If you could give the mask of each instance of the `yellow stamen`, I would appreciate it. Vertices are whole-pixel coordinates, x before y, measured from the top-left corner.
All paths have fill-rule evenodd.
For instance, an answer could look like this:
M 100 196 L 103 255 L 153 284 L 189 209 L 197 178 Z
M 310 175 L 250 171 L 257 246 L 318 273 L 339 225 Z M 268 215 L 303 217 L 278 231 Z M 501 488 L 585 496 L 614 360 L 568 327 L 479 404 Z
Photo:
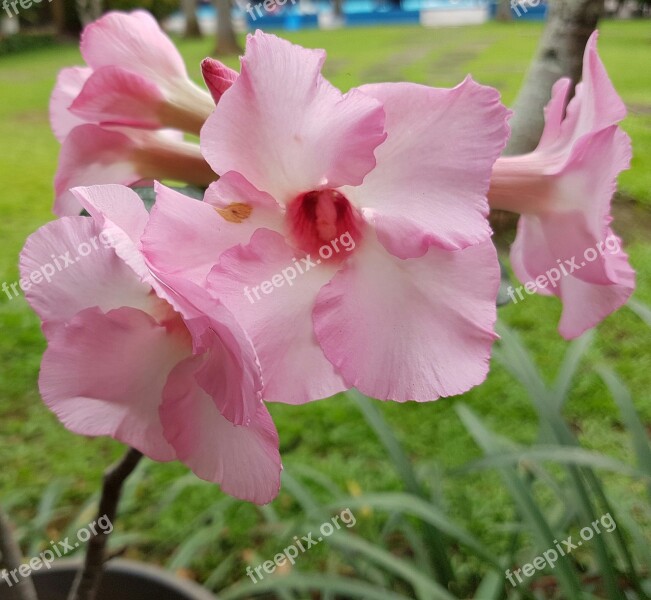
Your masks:
M 245 203 L 235 202 L 224 208 L 215 208 L 216 211 L 226 220 L 233 223 L 240 223 L 251 215 L 253 208 Z

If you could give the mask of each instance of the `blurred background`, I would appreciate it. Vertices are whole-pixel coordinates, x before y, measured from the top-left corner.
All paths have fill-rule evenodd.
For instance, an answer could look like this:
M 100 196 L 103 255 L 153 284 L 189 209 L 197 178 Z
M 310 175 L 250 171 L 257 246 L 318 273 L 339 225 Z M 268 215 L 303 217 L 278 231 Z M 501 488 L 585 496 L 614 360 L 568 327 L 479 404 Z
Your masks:
M 622 174 L 614 208 L 614 230 L 622 237 L 639 279 L 633 301 L 581 339 L 569 345 L 556 332 L 561 303 L 538 295 L 500 309 L 501 335 L 487 382 L 464 396 L 421 405 L 380 403 L 350 394 L 300 407 L 271 405 L 286 470 L 279 499 L 262 508 L 233 500 L 176 464 L 142 463 L 130 481 L 111 543 L 117 553 L 172 569 L 178 576 L 199 581 L 222 598 L 334 599 L 339 598 L 643 598 L 651 596 L 651 453 L 648 439 L 651 421 L 651 10 L 648 0 L 607 0 L 600 23 L 599 52 L 629 113 L 622 127 L 633 137 L 633 168 Z M 499 89 L 506 105 L 513 105 L 545 27 L 549 7 L 541 0 L 496 3 L 482 0 L 298 0 L 282 4 L 219 0 L 214 4 L 184 0 L 44 0 L 14 14 L 10 4 L 2 8 L 0 27 L 0 281 L 16 282 L 18 255 L 27 235 L 52 218 L 53 181 L 59 146 L 49 130 L 47 104 L 59 68 L 82 63 L 77 46 L 80 28 L 107 10 L 145 8 L 153 13 L 174 38 L 195 81 L 200 82 L 200 59 L 215 54 L 235 69 L 246 31 L 258 28 L 275 32 L 300 45 L 327 49 L 325 76 L 343 91 L 363 83 L 404 80 L 435 86 L 454 86 L 467 75 Z M 0 501 L 15 521 L 26 557 L 90 521 L 102 472 L 124 449 L 112 440 L 79 438 L 66 431 L 40 401 L 36 380 L 44 344 L 37 319 L 22 297 L 11 299 L 0 295 Z M 335 535 L 255 585 L 244 570 L 272 558 L 292 541 L 347 506 L 356 514 L 356 525 Z M 553 569 L 542 570 L 514 588 L 505 577 L 505 569 L 517 569 L 550 547 L 550 539 L 564 539 L 609 511 L 618 527 L 587 542 Z M 514 235 L 512 218 L 496 218 L 496 242 L 505 257 Z

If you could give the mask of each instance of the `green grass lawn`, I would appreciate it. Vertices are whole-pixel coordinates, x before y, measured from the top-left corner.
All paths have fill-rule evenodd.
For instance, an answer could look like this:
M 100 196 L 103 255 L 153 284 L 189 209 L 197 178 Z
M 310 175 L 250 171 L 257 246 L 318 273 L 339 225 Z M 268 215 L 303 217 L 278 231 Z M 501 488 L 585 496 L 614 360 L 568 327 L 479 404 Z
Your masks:
M 507 104 L 513 102 L 542 28 L 538 25 L 515 23 L 438 30 L 410 27 L 294 32 L 285 37 L 306 46 L 327 48 L 326 76 L 343 90 L 367 82 L 406 80 L 440 86 L 456 85 L 468 72 L 478 81 L 499 88 Z M 36 385 L 39 364 L 44 345 L 37 320 L 22 298 L 11 300 L 0 297 L 0 495 L 16 499 L 18 514 L 27 515 L 35 509 L 41 489 L 57 477 L 69 481 L 66 502 L 73 505 L 87 498 L 96 488 L 103 468 L 122 451 L 118 444 L 105 440 L 89 440 L 67 433 L 41 403 Z M 81 62 L 76 47 L 62 46 L 0 58 L 0 281 L 15 282 L 17 257 L 26 236 L 51 218 L 52 186 L 59 146 L 48 130 L 47 99 L 59 68 Z M 638 275 L 637 299 L 651 305 L 651 213 L 651 36 L 648 22 L 604 23 L 598 47 L 614 82 L 630 109 L 624 126 L 634 140 L 633 169 L 622 175 L 614 229 L 623 237 Z M 384 490 L 398 486 L 396 475 L 386 468 L 383 452 L 360 415 L 344 397 L 300 407 L 272 405 L 287 469 L 306 463 L 330 476 L 344 487 Z M 415 460 L 434 459 L 446 469 L 458 465 L 479 454 L 454 412 L 454 404 L 461 400 L 478 412 L 495 429 L 518 440 L 529 441 L 536 432 L 535 414 L 523 391 L 501 367 L 495 366 L 485 384 L 459 399 L 445 399 L 432 404 L 382 404 L 382 410 Z M 626 307 L 605 321 L 576 382 L 567 411 L 588 446 L 631 461 L 632 452 L 617 422 L 616 410 L 592 366 L 605 360 L 626 382 L 646 423 L 651 421 L 651 358 L 648 328 Z M 195 487 L 154 517 L 149 508 L 165 496 L 172 482 L 185 471 L 180 465 L 151 465 L 139 493 L 144 502 L 129 515 L 127 523 L 154 536 L 143 550 L 149 560 L 165 562 L 193 517 L 221 495 L 212 485 Z M 556 300 L 536 296 L 501 310 L 502 319 L 521 333 L 547 377 L 554 374 L 568 345 L 555 332 L 561 308 Z M 480 477 L 463 479 L 444 490 L 449 501 L 478 507 L 461 516 L 467 526 L 484 538 L 499 545 L 502 534 L 496 525 L 509 509 L 497 479 Z M 259 520 L 257 508 L 242 504 L 231 511 L 220 545 L 214 549 L 214 562 L 254 547 L 262 556 L 272 555 L 279 545 L 249 531 Z M 199 77 L 199 61 L 211 50 L 212 40 L 178 42 L 193 76 Z M 615 481 L 615 494 L 625 503 L 637 491 Z M 284 492 L 273 506 L 286 511 L 291 503 Z M 205 565 L 196 565 L 201 578 Z

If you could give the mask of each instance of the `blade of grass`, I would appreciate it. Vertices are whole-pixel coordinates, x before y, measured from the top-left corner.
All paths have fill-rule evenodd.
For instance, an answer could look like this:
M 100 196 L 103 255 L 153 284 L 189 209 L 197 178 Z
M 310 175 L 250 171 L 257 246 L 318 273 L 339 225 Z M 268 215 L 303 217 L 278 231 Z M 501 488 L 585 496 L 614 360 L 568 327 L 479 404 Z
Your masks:
M 633 477 L 639 477 L 651 480 L 651 474 L 635 468 L 615 459 L 597 452 L 586 450 L 580 447 L 566 446 L 548 446 L 538 445 L 519 450 L 489 455 L 472 461 L 455 470 L 462 473 L 499 466 L 504 466 L 517 464 L 524 460 L 539 461 L 551 461 L 562 464 L 578 466 L 589 466 Z
M 410 562 L 400 558 L 384 549 L 373 544 L 361 538 L 339 531 L 328 539 L 329 544 L 361 555 L 388 571 L 393 573 L 410 584 L 415 591 L 417 600 L 456 600 L 448 591 L 435 581 L 422 573 Z
M 518 377 L 528 391 L 541 420 L 541 430 L 543 422 L 556 442 L 564 446 L 579 446 L 580 444 L 563 418 L 561 412 L 565 400 L 556 396 L 545 387 L 541 377 L 537 374 L 530 385 L 523 378 L 524 367 L 517 367 L 519 365 L 526 365 L 526 370 L 536 370 L 535 364 L 517 334 L 501 323 L 498 330 L 502 338 L 501 346 L 506 351 L 497 358 L 501 361 L 507 356 L 515 360 L 516 368 L 510 368 L 509 363 L 503 365 Z M 587 523 L 591 523 L 599 517 L 592 503 L 583 475 L 589 480 L 591 485 L 601 497 L 605 496 L 598 479 L 592 470 L 586 467 L 581 469 L 569 463 L 566 468 L 574 489 L 582 520 Z M 623 600 L 624 598 L 618 584 L 618 576 L 609 555 L 605 539 L 598 535 L 594 542 L 597 559 L 610 598 Z M 578 350 L 586 347 L 578 343 L 569 354 L 564 357 L 564 361 L 569 361 L 574 365 L 578 364 Z M 642 591 L 635 572 L 628 574 Z M 561 368 L 562 371 L 571 372 L 571 367 Z
M 651 448 L 644 424 L 642 422 L 635 408 L 630 393 L 612 369 L 605 366 L 601 366 L 596 369 L 608 387 L 614 400 L 617 405 L 621 418 L 632 439 L 634 449 L 639 467 L 651 478 Z M 651 500 L 651 481 L 647 488 L 649 497 Z
M 399 442 L 377 408 L 370 399 L 354 389 L 349 391 L 347 395 L 359 408 L 367 422 L 374 431 L 389 455 L 397 473 L 402 478 L 406 491 L 415 496 L 428 500 L 428 495 L 419 482 L 410 461 Z M 447 588 L 454 583 L 456 577 L 447 553 L 445 535 L 434 526 L 427 524 L 424 532 L 427 539 L 427 546 L 431 553 L 431 559 L 438 581 Z
M 499 470 L 506 485 L 521 515 L 529 524 L 537 539 L 539 545 L 543 548 L 553 547 L 553 540 L 557 537 L 529 491 L 513 468 L 502 467 Z M 494 439 L 492 434 L 469 408 L 462 404 L 458 404 L 455 408 L 465 426 L 478 445 L 487 454 L 494 454 L 501 451 L 501 447 Z M 563 555 L 556 564 L 558 577 L 566 597 L 571 598 L 581 598 L 580 585 L 572 569 L 568 557 Z
M 576 340 L 571 343 L 569 348 L 566 353 L 554 383 L 552 393 L 555 397 L 557 410 L 562 410 L 565 401 L 569 393 L 571 384 L 579 366 L 586 352 L 591 345 L 594 338 L 593 330 L 589 331 Z
M 434 526 L 447 536 L 456 540 L 470 549 L 479 557 L 494 567 L 500 569 L 500 565 L 490 550 L 486 548 L 473 536 L 465 530 L 450 521 L 450 517 L 432 505 L 420 498 L 406 493 L 391 492 L 387 493 L 367 494 L 354 497 L 350 497 L 345 500 L 346 506 L 353 508 L 368 506 L 377 510 L 394 511 L 415 517 Z
M 267 592 L 277 592 L 281 590 L 290 590 L 307 593 L 314 591 L 326 593 L 340 594 L 343 598 L 366 600 L 413 600 L 412 598 L 355 579 L 332 575 L 292 574 L 285 576 L 277 576 L 255 583 L 238 583 L 220 592 L 219 600 L 236 600 L 242 598 L 250 598 L 255 594 Z

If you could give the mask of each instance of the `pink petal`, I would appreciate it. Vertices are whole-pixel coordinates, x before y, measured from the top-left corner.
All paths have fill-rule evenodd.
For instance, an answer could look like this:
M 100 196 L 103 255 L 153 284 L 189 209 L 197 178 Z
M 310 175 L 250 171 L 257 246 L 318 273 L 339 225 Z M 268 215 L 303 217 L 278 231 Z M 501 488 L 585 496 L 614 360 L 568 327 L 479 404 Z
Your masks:
M 333 188 L 346 184 L 357 185 L 375 165 L 374 150 L 385 138 L 383 127 L 384 117 L 380 103 L 354 89 L 344 96 L 319 74 L 326 55 L 322 51 L 308 50 L 259 31 L 249 37 L 240 75 L 222 99 L 202 130 L 201 145 L 206 160 L 219 175 L 236 170 L 256 188 L 269 194 L 284 205 L 300 193 L 326 187 Z
M 164 284 L 163 295 L 185 319 L 185 323 L 192 337 L 194 354 L 208 354 L 202 366 L 197 370 L 196 379 L 205 392 L 209 394 L 222 415 L 236 425 L 247 425 L 255 416 L 261 403 L 263 387 L 258 359 L 250 339 L 228 309 L 212 297 L 202 288 L 183 278 L 168 275 L 161 278 Z
M 621 248 L 621 240 L 607 227 L 601 240 L 592 246 L 607 276 L 605 281 L 593 281 L 581 276 L 591 263 L 584 260 L 583 250 L 577 249 L 577 255 L 573 266 L 558 260 L 556 246 L 549 241 L 554 231 L 554 222 L 532 216 L 525 215 L 520 218 L 516 239 L 511 248 L 511 263 L 517 276 L 523 284 L 530 282 L 534 285 L 536 294 L 555 295 L 561 299 L 564 308 L 558 330 L 568 340 L 577 337 L 626 303 L 635 288 L 635 273 L 629 264 L 627 255 Z M 581 267 L 581 261 L 586 263 Z
M 509 176 L 506 165 L 510 159 L 501 159 L 494 176 L 503 191 L 510 187 L 511 201 L 503 201 L 507 194 L 503 194 L 499 205 L 516 209 L 519 202 L 523 213 L 512 256 L 528 275 L 529 282 L 553 269 L 570 272 L 572 276 L 588 283 L 607 285 L 616 281 L 616 275 L 612 271 L 607 253 L 603 252 L 603 245 L 609 233 L 611 199 L 615 191 L 617 175 L 629 165 L 631 155 L 630 140 L 617 126 L 611 126 L 596 133 L 584 136 L 574 144 L 564 170 L 557 175 L 537 177 L 540 181 L 537 196 L 531 188 L 527 194 L 518 183 L 521 176 L 516 170 Z M 491 188 L 491 202 L 500 189 L 497 185 Z M 536 180 L 536 175 L 531 172 L 531 181 Z M 512 181 L 506 184 L 510 176 Z
M 77 97 L 86 81 L 92 73 L 92 69 L 84 67 L 63 68 L 58 74 L 56 83 L 50 99 L 49 107 L 50 123 L 54 134 L 59 142 L 63 142 L 69 132 L 77 126 L 83 124 L 86 120 L 72 114 L 69 109 L 73 101 Z
M 506 210 L 522 214 L 537 215 L 544 219 L 552 218 L 565 219 L 573 214 L 578 216 L 575 222 L 592 236 L 592 242 L 580 248 L 581 252 L 604 237 L 609 220 L 610 206 L 619 173 L 629 167 L 631 156 L 630 138 L 614 124 L 595 133 L 587 134 L 572 144 L 570 151 L 562 159 L 562 163 L 545 153 L 537 151 L 528 155 L 499 158 L 494 167 L 489 194 L 491 208 Z M 580 245 L 585 237 L 567 236 L 555 235 L 559 243 Z
M 268 503 L 278 494 L 280 483 L 281 462 L 278 450 L 278 436 L 272 421 L 265 407 L 261 403 L 253 421 L 249 426 L 235 426 L 222 416 L 211 398 L 197 384 L 195 375 L 205 357 L 194 357 L 179 364 L 170 377 L 164 393 L 165 400 L 160 412 L 166 438 L 175 449 L 178 458 L 190 467 L 196 475 L 205 480 L 219 483 L 224 492 L 242 499 L 260 504 Z
M 99 123 L 103 125 L 118 125 L 149 129 L 157 129 L 166 125 L 161 119 L 161 114 L 164 108 L 165 97 L 157 85 L 141 75 L 132 72 L 121 67 L 108 66 L 95 71 L 88 79 L 70 107 L 71 112 L 86 121 Z
M 133 184 L 143 178 L 132 159 L 133 152 L 137 145 L 132 139 L 120 132 L 106 130 L 95 124 L 85 124 L 72 130 L 62 145 L 55 181 L 56 200 L 54 211 L 59 216 L 79 214 L 81 207 L 77 199 L 68 190 L 73 187 L 108 183 Z
M 559 326 L 559 332 L 565 339 L 572 339 L 579 336 L 587 330 L 596 326 L 609 315 L 625 304 L 635 289 L 635 273 L 628 263 L 628 257 L 622 250 L 613 254 L 607 254 L 609 267 L 613 283 L 606 285 L 598 285 L 586 282 L 574 277 L 565 277 L 561 280 L 559 294 L 563 303 L 563 310 Z M 610 230 L 609 234 L 614 239 L 618 239 Z M 618 244 L 621 249 L 621 240 Z
M 427 401 L 464 392 L 483 381 L 488 371 L 496 317 L 495 302 L 500 276 L 496 252 L 490 240 L 460 251 L 448 251 L 432 247 L 419 259 L 401 260 L 390 254 L 378 243 L 369 239 L 356 253 L 350 263 L 334 276 L 332 281 L 321 289 L 313 313 L 316 336 L 326 355 L 343 376 L 348 386 L 355 387 L 365 394 L 379 399 Z
M 565 77 L 556 81 L 552 87 L 551 98 L 544 110 L 545 125 L 538 148 L 540 149 L 554 143 L 562 131 L 562 123 L 565 117 L 565 111 L 570 87 L 572 83 L 571 79 Z
M 127 185 L 154 180 L 171 179 L 201 186 L 210 184 L 216 177 L 201 155 L 197 144 L 182 141 L 165 130 L 156 132 L 130 128 L 111 130 L 92 124 L 85 124 L 74 129 L 62 145 L 55 185 L 57 196 L 55 211 L 58 215 L 77 214 L 81 208 L 79 202 L 68 190 L 74 187 L 113 183 Z
M 546 118 L 557 114 L 558 108 L 549 108 L 546 114 L 545 130 L 537 150 L 549 153 L 560 153 L 566 156 L 570 151 L 573 143 L 583 136 L 611 126 L 623 120 L 626 115 L 626 106 L 617 93 L 597 52 L 598 31 L 594 31 L 586 46 L 583 59 L 582 80 L 576 87 L 574 96 L 567 106 L 565 117 L 559 128 L 556 118 L 549 122 Z M 566 101 L 567 87 L 557 84 L 550 105 L 560 106 Z
M 133 190 L 121 185 L 101 185 L 95 186 L 73 188 L 71 191 L 85 210 L 91 215 L 99 227 L 110 241 L 118 256 L 131 267 L 141 280 L 157 288 L 156 281 L 151 274 L 140 249 L 140 240 L 147 224 L 149 215 L 141 199 Z
M 597 44 L 598 32 L 594 31 L 587 44 L 583 60 L 582 81 L 577 87 L 574 98 L 570 102 L 567 108 L 566 127 L 573 130 L 573 140 L 583 135 L 616 124 L 626 117 L 626 108 L 624 103 L 617 93 L 597 52 Z
M 220 101 L 221 97 L 231 86 L 235 81 L 239 75 L 237 72 L 231 69 L 219 61 L 208 57 L 202 61 L 201 66 L 204 80 L 216 104 Z
M 173 337 L 149 315 L 132 308 L 123 308 L 104 314 L 98 309 L 89 309 L 78 314 L 67 324 L 52 331 L 42 363 L 39 385 L 43 400 L 68 429 L 78 434 L 92 436 L 109 436 L 138 449 L 154 460 L 169 461 L 175 458 L 175 452 L 165 440 L 158 412 L 165 383 L 172 368 L 187 355 L 189 350 L 185 336 Z
M 376 150 L 377 166 L 358 188 L 345 188 L 340 191 L 362 210 L 364 217 L 375 226 L 380 242 L 394 255 L 401 258 L 423 256 L 431 245 L 449 249 L 463 248 L 490 238 L 491 231 L 487 221 L 488 207 L 486 196 L 493 164 L 504 147 L 508 133 L 507 118 L 508 112 L 500 102 L 498 92 L 492 88 L 480 86 L 469 78 L 453 89 L 439 89 L 406 83 L 375 84 L 359 88 L 366 94 L 371 95 L 382 102 L 386 116 L 387 141 Z
M 26 297 L 31 306 L 44 322 L 59 322 L 68 320 L 81 310 L 96 306 L 104 311 L 129 306 L 153 313 L 158 305 L 158 299 L 151 294 L 151 288 L 140 282 L 133 272 L 115 253 L 110 244 L 110 240 L 90 218 L 80 217 L 65 217 L 42 227 L 29 237 L 21 253 L 20 262 L 21 276 L 25 282 L 33 278 L 26 290 Z M 46 272 L 50 281 L 45 278 Z
M 255 230 L 261 227 L 280 229 L 282 225 L 282 213 L 273 199 L 255 189 L 237 173 L 228 173 L 207 189 L 204 203 L 192 199 L 157 183 L 157 200 L 151 214 L 150 221 L 142 240 L 143 248 L 151 266 L 160 274 L 179 275 L 201 285 L 223 251 L 239 243 L 248 241 Z M 228 216 L 228 208 L 233 202 L 246 204 L 251 210 L 249 216 L 240 221 L 236 219 L 226 220 L 217 210 Z
M 156 202 L 151 212 L 150 219 L 142 239 L 143 251 L 151 267 L 162 276 L 169 275 L 180 275 L 197 284 L 202 284 L 222 251 L 236 243 L 232 230 L 211 205 L 188 197 L 161 184 L 156 184 Z
M 94 69 L 110 66 L 118 66 L 150 78 L 162 79 L 187 78 L 184 62 L 175 46 L 150 14 L 140 9 L 130 13 L 110 12 L 86 27 L 83 32 L 80 47 L 82 55 L 88 65 Z
M 279 204 L 268 194 L 257 189 L 238 173 L 232 171 L 226 173 L 210 185 L 203 200 L 213 206 L 229 223 L 235 222 L 235 226 L 230 229 L 237 229 L 237 238 L 239 242 L 248 239 L 255 230 L 262 227 L 276 231 L 284 231 L 284 213 Z M 252 210 L 244 219 L 232 218 L 229 209 L 235 203 L 244 204 Z
M 258 229 L 247 246 L 237 246 L 223 253 L 218 264 L 208 277 L 209 291 L 229 308 L 251 338 L 261 363 L 265 399 L 292 404 L 298 404 L 330 396 L 345 389 L 342 381 L 325 357 L 314 336 L 311 315 L 318 290 L 332 277 L 335 268 L 328 264 L 315 264 L 311 268 L 288 246 L 280 234 L 264 229 Z M 259 288 L 266 280 L 271 293 L 266 294 Z M 298 271 L 297 263 L 304 271 L 303 275 Z
M 522 215 L 518 221 L 516 237 L 510 249 L 510 257 L 511 265 L 516 276 L 522 283 L 530 282 L 534 283 L 537 276 L 551 268 L 558 268 L 558 265 L 549 250 L 542 227 L 538 218 L 532 215 Z M 548 284 L 543 285 L 536 285 L 536 293 L 543 295 L 553 295 Z

